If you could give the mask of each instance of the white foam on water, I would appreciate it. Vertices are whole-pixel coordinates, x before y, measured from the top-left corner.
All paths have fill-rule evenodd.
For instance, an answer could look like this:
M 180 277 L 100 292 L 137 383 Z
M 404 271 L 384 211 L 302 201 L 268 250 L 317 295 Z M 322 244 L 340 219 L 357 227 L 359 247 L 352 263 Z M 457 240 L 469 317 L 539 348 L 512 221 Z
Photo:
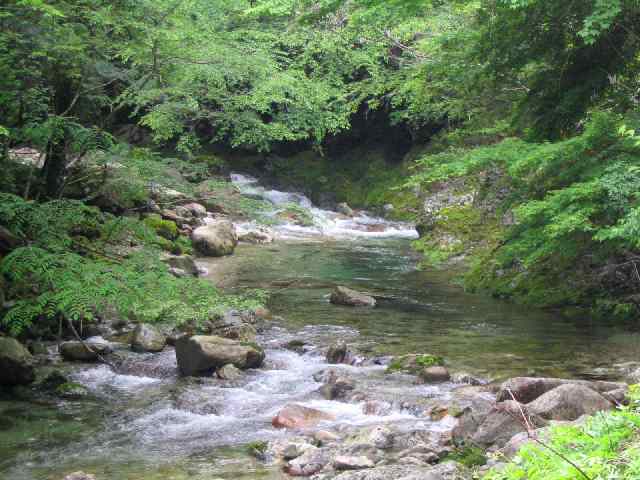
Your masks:
M 79 372 L 73 375 L 74 380 L 84 385 L 90 389 L 95 390 L 106 387 L 111 387 L 118 390 L 134 393 L 139 392 L 140 387 L 156 384 L 161 380 L 148 377 L 118 374 L 114 372 L 106 365 L 102 365 L 97 367 Z
M 313 226 L 301 226 L 287 221 L 273 227 L 280 239 L 292 240 L 305 239 L 318 236 L 344 240 L 363 238 L 402 238 L 413 239 L 418 238 L 418 234 L 414 226 L 403 222 L 393 222 L 363 213 L 358 213 L 352 217 L 346 218 L 337 212 L 318 208 L 313 205 L 309 198 L 302 194 L 267 189 L 259 185 L 256 178 L 236 173 L 232 173 L 230 177 L 233 184 L 245 195 L 258 196 L 272 203 L 274 207 L 272 214 L 274 216 L 283 209 L 277 209 L 293 203 L 308 210 L 313 220 Z

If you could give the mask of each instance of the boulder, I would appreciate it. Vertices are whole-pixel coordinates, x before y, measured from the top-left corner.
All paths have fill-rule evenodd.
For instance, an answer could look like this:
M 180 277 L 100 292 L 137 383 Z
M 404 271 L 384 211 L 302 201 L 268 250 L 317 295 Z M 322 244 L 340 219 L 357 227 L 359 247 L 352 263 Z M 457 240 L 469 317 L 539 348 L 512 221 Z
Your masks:
M 34 360 L 30 352 L 21 344 L 16 339 L 5 337 L 0 337 L 0 385 L 25 385 L 33 382 L 35 378 L 34 364 Z
M 352 208 L 345 202 L 344 202 L 337 204 L 336 208 L 337 212 L 349 217 L 350 217 L 354 216 L 354 212 Z
M 322 421 L 329 420 L 333 420 L 335 417 L 331 414 L 297 404 L 288 404 L 273 418 L 272 425 L 277 428 L 288 428 L 293 429 L 313 427 Z
M 601 393 L 625 387 L 625 384 L 613 382 L 599 381 L 571 380 L 554 378 L 516 377 L 503 382 L 496 398 L 498 402 L 508 400 L 512 400 L 512 393 L 516 400 L 522 403 L 528 403 L 534 400 L 543 394 L 561 385 L 567 384 L 582 385 L 595 391 Z
M 192 234 L 192 239 L 194 247 L 198 253 L 204 256 L 211 256 L 216 257 L 228 255 L 233 253 L 238 242 L 238 239 L 234 225 L 228 221 L 218 221 L 218 222 L 206 225 L 195 229 Z
M 217 370 L 216 373 L 217 377 L 222 380 L 227 380 L 231 381 L 240 379 L 242 376 L 241 370 L 236 367 L 232 364 L 227 364 Z
M 97 361 L 100 356 L 108 354 L 112 351 L 110 347 L 107 343 L 85 341 L 84 344 L 79 341 L 69 341 L 62 343 L 59 347 L 59 352 L 65 360 L 74 361 L 81 361 L 90 362 Z
M 374 307 L 376 304 L 376 300 L 371 296 L 342 286 L 338 286 L 332 291 L 330 298 L 331 303 L 339 305 L 353 306 Z
M 166 344 L 166 337 L 153 326 L 146 324 L 138 324 L 133 332 L 131 340 L 131 349 L 138 352 L 159 352 L 163 350 Z
M 217 369 L 226 365 L 231 364 L 240 369 L 257 368 L 261 366 L 264 360 L 264 352 L 258 345 L 240 342 L 216 336 L 196 336 L 188 337 L 184 336 L 177 339 L 175 346 L 176 356 L 179 370 L 184 376 L 209 375 Z
M 327 383 L 320 388 L 319 392 L 324 398 L 328 400 L 345 399 L 349 393 L 353 391 L 355 387 L 353 380 L 332 370 L 328 373 Z
M 349 349 L 347 344 L 343 341 L 339 341 L 329 346 L 326 355 L 326 359 L 327 363 L 332 364 L 353 364 L 355 359 L 353 353 Z
M 526 406 L 512 400 L 500 403 L 493 408 L 482 422 L 477 430 L 471 438 L 472 443 L 482 447 L 497 446 L 498 448 L 502 447 L 515 435 L 526 430 L 523 414 L 525 415 L 529 423 L 533 428 L 537 428 L 545 426 L 546 422 L 534 413 Z
M 432 367 L 427 367 L 421 370 L 419 373 L 420 378 L 426 383 L 440 383 L 449 381 L 451 377 L 448 371 L 445 367 L 441 366 L 430 366 Z
M 358 470 L 372 468 L 375 466 L 374 462 L 366 456 L 353 456 L 339 455 L 334 458 L 333 465 L 336 470 Z
M 285 468 L 285 472 L 292 476 L 303 476 L 305 477 L 313 475 L 317 473 L 330 463 L 330 457 L 329 452 L 321 448 L 315 448 L 313 449 L 309 449 L 300 456 L 289 462 Z
M 527 408 L 532 412 L 547 420 L 553 420 L 572 421 L 577 419 L 583 415 L 591 415 L 599 411 L 604 411 L 613 409 L 614 405 L 602 395 L 591 389 L 583 385 L 577 384 L 565 384 L 557 387 L 542 395 L 532 402 L 527 404 Z
M 223 337 L 246 342 L 251 342 L 255 341 L 256 333 L 255 327 L 249 322 L 255 320 L 244 312 L 234 310 L 230 310 L 221 315 L 218 315 L 206 322 L 206 327 L 209 333 Z

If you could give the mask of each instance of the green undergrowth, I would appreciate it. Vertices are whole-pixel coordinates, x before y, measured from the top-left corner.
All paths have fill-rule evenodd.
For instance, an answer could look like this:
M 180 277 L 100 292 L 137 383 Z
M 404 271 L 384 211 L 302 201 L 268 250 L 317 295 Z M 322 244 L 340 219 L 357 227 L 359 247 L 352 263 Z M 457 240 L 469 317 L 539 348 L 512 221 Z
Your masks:
M 444 359 L 439 356 L 428 354 L 421 354 L 419 355 L 406 355 L 393 359 L 386 368 L 386 373 L 403 372 L 416 373 L 421 369 L 433 366 L 444 366 Z
M 632 127 L 638 127 L 638 119 L 632 116 L 622 117 L 608 112 L 594 112 L 582 133 L 566 140 L 543 143 L 530 143 L 520 139 L 496 137 L 472 148 L 458 139 L 439 152 L 425 155 L 417 160 L 413 175 L 405 185 L 407 189 L 418 187 L 428 192 L 462 180 L 476 194 L 472 205 L 460 207 L 444 207 L 416 245 L 432 264 L 456 255 L 470 254 L 470 269 L 465 278 L 465 286 L 472 290 L 482 290 L 523 303 L 546 307 L 573 305 L 587 305 L 600 314 L 631 318 L 638 315 L 636 296 L 640 293 L 640 278 L 636 274 L 640 227 L 640 142 Z M 513 221 L 503 221 L 509 215 Z
M 143 322 L 164 322 L 178 324 L 189 322 L 202 322 L 228 309 L 255 309 L 263 303 L 264 295 L 260 292 L 248 292 L 244 295 L 224 295 L 209 282 L 195 278 L 177 278 L 170 274 L 166 265 L 160 261 L 160 246 L 164 240 L 148 222 L 135 217 L 117 217 L 75 200 L 58 200 L 42 203 L 28 201 L 11 194 L 0 194 L 0 223 L 18 238 L 22 244 L 0 260 L 0 272 L 6 281 L 5 295 L 11 306 L 0 319 L 0 328 L 16 335 L 31 333 L 46 335 L 54 331 L 59 321 L 65 318 L 75 322 L 90 322 L 100 318 L 114 317 Z
M 531 442 L 523 447 L 515 458 L 507 464 L 504 468 L 492 471 L 484 477 L 484 480 L 624 480 L 635 480 L 640 478 L 640 388 L 636 385 L 630 389 L 632 400 L 631 406 L 609 412 L 602 412 L 590 417 L 582 425 L 560 426 L 553 426 L 549 432 L 541 437 L 542 444 Z

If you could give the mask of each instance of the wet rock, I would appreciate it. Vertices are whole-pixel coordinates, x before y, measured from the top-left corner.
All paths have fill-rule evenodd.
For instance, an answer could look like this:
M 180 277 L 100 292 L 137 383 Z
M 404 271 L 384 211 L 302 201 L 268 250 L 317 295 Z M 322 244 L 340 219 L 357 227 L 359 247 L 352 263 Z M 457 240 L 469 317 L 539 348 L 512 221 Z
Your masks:
M 90 362 L 97 361 L 100 356 L 108 354 L 112 351 L 109 345 L 105 343 L 85 341 L 84 344 L 78 341 L 69 341 L 61 344 L 59 348 L 59 352 L 65 360 L 72 361 L 79 361 Z
M 275 239 L 275 232 L 271 229 L 267 227 L 261 226 L 256 226 L 254 227 L 241 229 L 238 233 L 238 237 L 239 241 L 252 244 L 263 244 L 272 243 Z
M 94 475 L 85 473 L 81 471 L 77 471 L 79 472 L 74 472 L 66 476 L 65 476 L 63 480 L 96 480 L 96 478 Z
M 28 346 L 29 351 L 33 355 L 48 355 L 48 346 L 46 343 L 42 342 L 31 342 Z
M 305 352 L 305 348 L 308 344 L 303 340 L 295 339 L 290 341 L 283 345 L 283 348 L 294 352 L 299 354 L 303 354 Z
M 527 408 L 532 412 L 547 420 L 559 420 L 572 421 L 577 419 L 583 415 L 591 415 L 599 411 L 611 410 L 615 407 L 611 402 L 595 391 L 583 385 L 575 384 L 566 384 L 557 387 L 542 395 L 532 402 L 527 404 Z
M 330 431 L 324 430 L 321 430 L 314 432 L 313 437 L 315 441 L 321 443 L 319 444 L 324 444 L 336 442 L 340 440 L 340 436 Z
M 242 371 L 236 367 L 232 364 L 227 364 L 217 370 L 216 373 L 217 377 L 222 380 L 227 380 L 231 381 L 238 380 L 243 377 Z
M 347 344 L 343 341 L 339 341 L 331 345 L 328 350 L 326 354 L 326 359 L 327 363 L 332 364 L 352 364 L 355 359 L 353 353 L 349 349 Z
M 325 420 L 333 420 L 335 417 L 331 414 L 297 404 L 288 404 L 273 418 L 272 425 L 277 428 L 288 428 L 292 429 L 312 427 Z
M 374 307 L 376 304 L 376 300 L 371 296 L 342 286 L 338 286 L 332 291 L 330 298 L 330 302 L 334 304 L 341 305 L 351 306 Z
M 362 408 L 365 415 L 380 416 L 387 415 L 391 412 L 392 408 L 391 403 L 379 400 L 370 400 L 365 402 Z
M 327 383 L 319 389 L 320 394 L 327 400 L 345 399 L 349 393 L 351 393 L 355 389 L 355 384 L 353 380 L 343 375 L 338 374 L 338 373 L 332 369 L 328 375 Z
M 343 215 L 350 217 L 354 216 L 354 212 L 352 208 L 345 202 L 343 202 L 337 204 L 336 209 L 337 212 L 342 214 Z
M 55 393 L 60 397 L 66 399 L 75 400 L 79 400 L 85 398 L 89 396 L 89 391 L 86 387 L 81 384 L 73 382 L 66 382 L 55 387 Z
M 198 268 L 193 257 L 189 255 L 181 255 L 177 256 L 166 254 L 162 259 L 162 261 L 172 268 L 180 270 L 191 276 L 198 276 L 199 272 Z
M 498 448 L 503 446 L 516 434 L 526 430 L 524 419 L 522 418 L 523 414 L 534 428 L 544 427 L 546 423 L 542 418 L 537 415 L 527 406 L 514 401 L 505 401 L 495 406 L 489 413 L 480 425 L 478 429 L 471 438 L 471 442 L 482 447 L 497 446 Z
M 479 386 L 487 384 L 486 380 L 479 378 L 467 373 L 461 372 L 451 375 L 451 381 L 455 383 L 471 385 L 472 386 Z
M 408 354 L 399 357 L 395 357 L 389 364 L 387 368 L 387 372 L 404 372 L 414 374 L 418 374 L 425 368 L 436 366 L 444 366 L 444 359 L 441 357 L 429 354 Z
M 433 366 L 422 369 L 419 373 L 420 378 L 426 383 L 439 383 L 446 382 L 450 380 L 450 375 L 448 371 L 445 367 L 441 366 Z
M 69 377 L 58 370 L 53 370 L 46 375 L 37 385 L 41 390 L 52 392 L 58 387 L 62 385 L 71 381 Z
M 163 350 L 166 344 L 166 337 L 158 330 L 154 327 L 148 324 L 138 324 L 132 333 L 131 346 L 132 350 L 139 352 L 159 352 Z
M 230 310 L 221 315 L 219 315 L 206 322 L 206 327 L 208 332 L 214 335 L 241 341 L 246 342 L 254 342 L 256 337 L 256 328 L 249 322 L 254 319 L 249 319 L 247 313 L 235 310 Z
M 227 221 L 218 221 L 218 222 L 200 227 L 193 231 L 192 235 L 192 239 L 194 247 L 199 254 L 206 256 L 218 257 L 232 254 L 238 242 L 238 238 L 234 227 L 232 223 Z
M 255 344 L 240 342 L 216 336 L 197 336 L 189 337 L 183 336 L 176 341 L 175 350 L 178 366 L 181 373 L 186 376 L 203 375 L 209 375 L 218 368 L 231 363 L 239 369 L 258 368 L 263 363 L 265 355 L 263 350 Z
M 512 393 L 516 400 L 522 403 L 529 403 L 545 393 L 559 386 L 567 384 L 581 385 L 600 393 L 626 387 L 625 384 L 613 382 L 598 381 L 572 380 L 553 378 L 521 377 L 515 377 L 503 383 L 496 397 L 498 402 L 508 400 L 512 400 Z
M 321 471 L 324 467 L 330 463 L 330 456 L 329 452 L 321 448 L 316 448 L 312 449 L 309 449 L 300 456 L 289 462 L 285 468 L 285 472 L 292 476 L 311 476 Z
M 282 457 L 286 460 L 292 460 L 301 456 L 306 452 L 313 450 L 317 450 L 318 447 L 305 442 L 289 442 L 284 448 L 282 452 Z
M 25 385 L 33 382 L 35 378 L 34 364 L 34 360 L 30 352 L 21 344 L 16 339 L 5 337 L 0 337 L 0 385 Z
M 339 455 L 334 458 L 333 465 L 336 470 L 358 470 L 372 468 L 375 466 L 374 462 L 366 456 L 351 456 Z
M 380 425 L 381 426 L 368 427 L 361 430 L 354 435 L 347 439 L 347 444 L 356 445 L 363 445 L 375 447 L 377 449 L 384 450 L 391 449 L 394 445 L 395 437 L 396 433 L 388 426 Z

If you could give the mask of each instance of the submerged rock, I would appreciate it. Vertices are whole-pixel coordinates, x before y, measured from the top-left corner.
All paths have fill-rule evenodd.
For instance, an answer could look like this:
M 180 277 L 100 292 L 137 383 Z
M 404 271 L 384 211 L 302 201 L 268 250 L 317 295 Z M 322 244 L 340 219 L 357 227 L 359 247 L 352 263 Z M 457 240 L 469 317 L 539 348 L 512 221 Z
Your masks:
M 238 239 L 234 225 L 228 221 L 218 221 L 218 222 L 200 227 L 193 231 L 192 235 L 192 239 L 194 247 L 199 254 L 206 256 L 218 257 L 232 254 L 237 246 Z
M 274 242 L 275 238 L 275 232 L 271 229 L 267 227 L 261 226 L 256 226 L 240 231 L 238 234 L 239 241 L 252 244 L 265 244 Z
M 373 307 L 376 305 L 376 301 L 374 297 L 368 295 L 342 286 L 338 286 L 332 291 L 330 298 L 331 303 L 339 305 L 354 306 Z
M 21 344 L 16 340 L 12 338 L 0 337 L 0 385 L 25 385 L 33 382 L 35 378 L 34 364 L 34 360 L 30 352 Z
M 572 421 L 577 419 L 583 415 L 591 415 L 599 411 L 604 411 L 613 409 L 614 405 L 603 396 L 591 389 L 579 384 L 564 384 L 542 395 L 532 402 L 526 405 L 532 412 L 547 420 L 557 420 Z
M 60 344 L 59 351 L 65 360 L 91 362 L 99 360 L 99 356 L 108 354 L 112 351 L 109 345 L 105 343 L 95 342 L 84 342 L 84 344 L 79 341 L 70 341 Z
M 209 375 L 215 370 L 228 364 L 232 364 L 239 369 L 257 368 L 261 366 L 265 357 L 264 351 L 256 344 L 240 342 L 216 336 L 196 336 L 190 337 L 182 336 L 175 343 L 177 361 L 180 372 L 185 376 L 204 375 Z
M 153 326 L 146 324 L 138 324 L 132 333 L 131 346 L 132 350 L 139 352 L 159 352 L 163 350 L 166 344 L 166 337 Z
M 297 404 L 288 404 L 273 418 L 272 425 L 277 428 L 289 428 L 291 429 L 313 427 L 322 421 L 335 419 L 336 418 L 331 414 Z

